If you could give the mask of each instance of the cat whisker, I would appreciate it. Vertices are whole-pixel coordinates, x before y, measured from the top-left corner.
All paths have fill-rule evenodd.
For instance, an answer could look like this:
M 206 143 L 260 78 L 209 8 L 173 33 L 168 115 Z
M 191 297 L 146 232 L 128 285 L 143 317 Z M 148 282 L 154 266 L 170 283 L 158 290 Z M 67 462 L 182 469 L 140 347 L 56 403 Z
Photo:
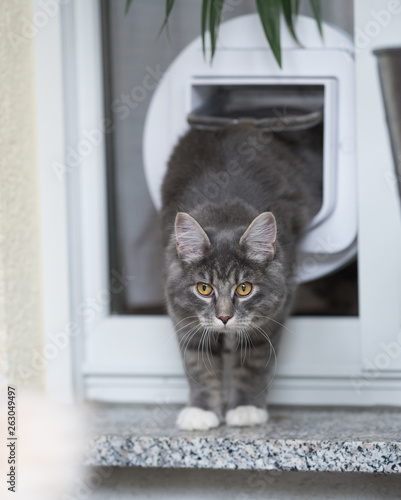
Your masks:
M 262 328 L 257 325 L 253 323 L 251 323 L 252 326 L 267 340 L 268 340 L 270 347 L 270 351 L 269 358 L 266 363 L 265 367 L 267 367 L 270 362 L 272 353 L 273 353 L 275 360 L 275 371 L 277 367 L 277 356 L 274 348 L 269 336 L 268 335 Z
M 265 388 L 256 396 L 255 395 L 255 399 L 259 398 L 269 387 L 274 379 L 276 374 L 277 368 L 277 357 L 276 352 L 270 339 L 266 332 L 257 325 L 256 325 L 252 323 L 250 324 L 255 327 L 269 342 L 270 346 L 270 352 L 269 359 L 265 367 L 269 364 L 271 357 L 271 353 L 273 352 L 275 360 L 274 368 L 273 373 L 270 380 L 267 384 Z
M 181 348 L 181 343 L 183 348 L 185 343 L 185 342 L 188 338 L 187 346 L 193 337 L 201 327 L 201 325 L 198 325 L 193 327 L 187 332 L 186 332 L 180 340 L 178 346 L 180 350 Z
M 248 331 L 245 328 L 245 332 L 249 340 L 250 347 L 252 344 L 252 346 L 255 350 L 255 346 L 252 340 L 252 338 Z
M 255 315 L 255 317 L 268 319 L 269 320 L 277 324 L 289 332 L 295 335 L 295 332 L 293 331 L 283 324 L 272 318 L 268 316 L 260 315 Z
M 184 351 L 183 354 L 184 360 L 185 358 L 186 352 L 188 348 L 191 341 L 201 328 L 201 325 L 197 325 L 199 326 L 193 328 L 185 337 L 186 340 L 185 345 L 183 344 Z
M 180 331 L 184 328 L 196 322 L 196 320 L 199 317 L 196 315 L 192 315 L 185 318 L 184 318 L 178 322 L 172 327 L 172 331 L 166 343 L 166 346 L 170 340 Z M 182 326 L 177 330 L 177 326 L 184 321 L 193 318 L 197 318 L 194 320 L 190 321 L 189 323 Z
M 182 319 L 176 323 L 173 327 L 174 328 L 175 328 L 181 323 L 186 320 L 194 318 L 198 318 L 198 315 L 190 315 L 192 316 L 188 316 Z
M 247 345 L 248 343 L 246 335 L 246 329 L 244 328 L 242 328 L 239 333 L 240 335 L 241 342 L 241 365 L 244 365 L 246 359 L 247 349 Z M 244 354 L 245 355 L 242 355 L 243 349 L 244 349 Z M 244 345 L 244 348 L 243 348 L 242 349 L 242 345 Z
M 208 328 L 207 335 L 207 354 L 209 359 L 209 350 L 210 352 L 211 357 L 210 362 L 211 367 L 213 370 L 213 360 L 212 349 L 211 345 L 212 337 L 213 332 L 210 331 L 210 328 Z
M 236 331 L 236 342 L 235 351 L 237 351 L 239 347 L 240 341 L 240 332 Z
M 262 332 L 260 330 L 259 333 L 260 333 L 267 339 L 270 345 L 269 357 L 266 363 L 265 367 L 267 367 L 269 364 L 271 360 L 273 351 L 274 351 L 270 338 L 267 332 L 266 332 L 262 329 L 261 328 Z M 258 331 L 256 328 L 256 324 L 252 326 Z
M 202 362 L 205 367 L 209 373 L 210 373 L 208 369 L 207 364 L 205 361 L 204 355 L 205 349 L 205 343 L 207 332 L 207 328 L 205 328 L 202 333 L 200 341 L 198 347 L 198 365 L 199 363 L 199 348 L 201 348 L 201 350 Z
M 198 345 L 198 365 L 200 362 L 200 349 L 201 351 L 202 363 L 210 375 L 213 375 L 211 374 L 204 357 L 205 340 L 206 336 L 207 328 L 205 328 L 202 333 L 201 338 Z
M 237 341 L 235 348 L 235 352 L 236 351 L 240 348 L 240 360 L 242 366 L 245 362 L 247 353 L 247 348 L 251 349 L 251 347 L 255 348 L 255 347 L 249 334 L 247 330 L 248 329 L 244 327 L 236 331 L 236 335 Z
M 244 337 L 244 332 L 242 332 L 241 335 L 243 337 L 244 343 L 244 355 L 243 364 L 244 364 L 246 360 L 247 348 L 247 339 L 245 335 Z
M 190 328 L 187 332 L 185 332 L 179 340 L 178 344 L 178 348 L 181 349 L 181 348 L 184 343 L 184 342 L 193 331 L 196 327 L 192 327 L 194 328 Z
M 247 350 L 248 346 L 250 350 L 250 345 L 248 340 L 248 336 L 245 328 L 243 331 L 244 340 L 245 350 L 244 363 L 246 359 Z
M 212 371 L 209 370 L 206 363 L 205 362 L 205 366 L 211 376 L 215 376 L 216 375 L 214 370 L 212 361 L 210 357 L 211 352 L 211 348 L 209 354 L 210 341 L 210 337 L 209 332 L 210 334 L 210 329 L 208 328 L 207 327 L 204 340 L 204 344 L 206 347 L 206 354 L 207 360 Z M 202 360 L 203 358 L 203 350 L 202 352 Z
M 186 356 L 187 349 L 189 345 L 189 344 L 192 339 L 200 329 L 202 325 L 198 325 L 198 327 L 195 327 L 195 329 L 193 333 L 186 344 L 185 350 L 183 354 L 184 368 L 185 372 L 187 377 L 193 381 L 200 387 L 206 391 L 207 389 L 198 381 L 193 378 L 190 374 L 186 368 L 185 358 Z
M 194 329 L 192 328 L 196 328 L 196 324 L 195 326 L 194 323 L 198 323 L 197 320 L 195 320 L 191 322 L 188 324 L 184 326 L 186 327 L 190 327 L 189 331 L 185 333 L 179 342 L 179 345 L 181 342 L 183 337 L 184 338 Z M 176 334 L 184 328 L 185 327 L 181 328 L 176 332 L 174 333 Z
M 205 331 L 205 329 L 204 329 L 201 335 L 201 337 L 199 341 L 197 350 L 198 360 L 198 366 L 200 362 L 200 349 L 202 346 L 203 338 Z
M 246 328 L 243 329 L 243 335 L 244 333 L 246 343 L 249 348 L 249 356 L 250 354 L 251 347 L 255 348 L 255 347 L 252 341 L 251 337 L 248 332 Z

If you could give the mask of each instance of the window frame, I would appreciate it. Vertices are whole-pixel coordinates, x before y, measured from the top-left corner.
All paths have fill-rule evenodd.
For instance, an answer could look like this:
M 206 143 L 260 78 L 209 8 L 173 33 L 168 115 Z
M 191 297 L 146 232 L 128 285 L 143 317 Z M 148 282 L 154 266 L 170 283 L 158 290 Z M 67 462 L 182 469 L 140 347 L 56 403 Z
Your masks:
M 38 141 L 41 172 L 44 317 L 47 344 L 64 335 L 67 340 L 55 359 L 49 359 L 46 368 L 49 391 L 57 397 L 114 401 L 155 402 L 185 402 L 187 390 L 177 350 L 171 335 L 171 323 L 167 317 L 149 316 L 117 316 L 110 313 L 109 301 L 111 286 L 108 258 L 108 246 L 105 137 L 75 164 L 66 162 L 66 149 L 82 146 L 92 131 L 101 129 L 104 118 L 100 1 L 96 0 L 72 1 L 60 7 L 60 15 L 53 17 L 35 40 L 38 110 Z M 381 343 L 392 342 L 400 330 L 401 269 L 397 258 L 401 248 L 401 237 L 392 229 L 399 219 L 397 194 L 383 182 L 378 184 L 377 175 L 383 172 L 373 165 L 374 175 L 367 174 L 365 167 L 374 146 L 382 149 L 381 159 L 388 171 L 392 169 L 392 160 L 379 93 L 378 80 L 375 74 L 371 85 L 358 85 L 357 104 L 359 175 L 359 270 L 360 316 L 356 318 L 292 318 L 287 327 L 298 336 L 285 333 L 282 364 L 268 399 L 273 403 L 334 405 L 401 404 L 394 396 L 401 388 L 401 359 L 395 359 L 390 369 L 373 370 L 364 361 L 374 360 L 384 351 L 377 339 L 377 331 L 382 331 Z M 373 236 L 369 222 L 372 212 L 368 202 L 373 188 L 390 213 L 381 225 L 382 241 L 392 249 L 380 272 L 375 267 L 378 243 Z M 356 69 L 359 82 L 374 72 L 372 57 L 365 52 L 357 56 Z M 381 120 L 376 120 L 374 145 L 370 145 L 372 124 L 366 113 L 364 99 L 377 98 L 373 106 Z M 149 353 L 154 344 L 167 346 L 155 356 Z M 34 0 L 34 13 L 42 9 L 40 0 Z M 381 307 L 382 314 L 379 318 L 373 307 Z M 308 336 L 309 349 L 303 347 Z M 318 344 L 323 342 L 325 347 L 320 350 Z M 297 356 L 305 360 L 297 363 Z

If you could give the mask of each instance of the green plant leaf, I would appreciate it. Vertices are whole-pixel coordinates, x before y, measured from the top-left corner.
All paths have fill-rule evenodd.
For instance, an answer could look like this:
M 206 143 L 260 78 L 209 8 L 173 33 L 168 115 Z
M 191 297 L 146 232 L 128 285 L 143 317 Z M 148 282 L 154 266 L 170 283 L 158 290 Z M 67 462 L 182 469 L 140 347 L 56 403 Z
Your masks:
M 296 43 L 301 44 L 299 40 L 295 31 L 294 23 L 294 19 L 296 16 L 297 11 L 297 7 L 292 0 L 281 0 L 285 20 L 291 34 Z M 298 1 L 295 3 L 299 3 Z
M 257 6 L 265 34 L 277 62 L 280 67 L 282 66 L 281 53 L 280 26 L 280 19 L 281 5 L 280 0 L 256 0 Z
M 295 15 L 298 16 L 299 12 L 300 0 L 294 0 L 294 5 Z
M 133 1 L 134 0 L 126 0 L 125 13 L 125 15 L 127 15 L 131 5 Z
M 313 12 L 314 17 L 317 23 L 318 29 L 321 37 L 323 38 L 322 18 L 321 1 L 322 0 L 310 0 L 310 4 Z
M 168 23 L 169 17 L 171 13 L 174 6 L 175 0 L 166 0 L 165 11 L 165 17 L 161 27 L 157 36 L 158 39 L 165 28 L 167 29 L 167 35 L 169 39 Z
M 209 26 L 211 45 L 211 61 L 212 61 L 215 53 L 221 19 L 221 15 L 224 3 L 224 0 L 210 0 L 209 17 Z
M 163 23 L 163 27 L 167 25 L 169 17 L 171 13 L 174 6 L 175 0 L 166 0 L 165 17 L 165 19 Z
M 207 27 L 207 21 L 209 5 L 209 0 L 203 0 L 202 6 L 201 23 L 202 44 L 204 57 L 206 54 L 205 42 Z

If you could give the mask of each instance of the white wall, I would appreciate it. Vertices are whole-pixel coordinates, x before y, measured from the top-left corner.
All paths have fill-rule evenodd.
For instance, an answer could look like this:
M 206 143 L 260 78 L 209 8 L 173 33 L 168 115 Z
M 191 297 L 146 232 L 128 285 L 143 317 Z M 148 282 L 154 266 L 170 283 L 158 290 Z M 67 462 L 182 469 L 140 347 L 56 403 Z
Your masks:
M 33 39 L 29 22 L 32 16 L 31 0 L 12 2 L 4 0 L 0 2 L 0 150 L 0 373 L 6 375 L 11 384 L 40 386 L 44 380 L 44 371 L 32 369 L 36 358 L 40 356 L 43 348 L 41 288 L 39 198 L 36 129 L 35 89 Z

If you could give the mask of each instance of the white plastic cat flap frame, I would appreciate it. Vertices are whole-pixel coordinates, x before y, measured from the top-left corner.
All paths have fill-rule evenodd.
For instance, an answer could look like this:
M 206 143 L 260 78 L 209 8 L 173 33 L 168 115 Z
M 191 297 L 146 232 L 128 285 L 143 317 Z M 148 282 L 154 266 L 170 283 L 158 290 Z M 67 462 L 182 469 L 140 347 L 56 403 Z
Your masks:
M 338 83 L 335 78 L 290 78 L 280 77 L 279 85 L 283 87 L 297 88 L 306 86 L 321 87 L 323 96 L 323 105 L 325 110 L 324 121 L 325 140 L 324 145 L 323 186 L 323 195 L 322 206 L 311 223 L 310 230 L 316 227 L 330 216 L 335 207 L 337 179 L 336 165 L 337 161 L 337 152 L 332 146 L 336 140 L 336 131 L 338 126 L 337 111 L 337 87 Z M 185 98 L 185 116 L 195 109 L 203 105 L 205 98 L 205 94 L 210 93 L 215 88 L 236 88 L 265 87 L 267 95 L 270 88 L 276 88 L 278 78 L 230 78 L 213 78 L 195 77 L 189 81 Z M 314 251 L 311 247 L 312 237 L 304 241 L 305 251 Z M 159 208 L 161 204 L 160 188 L 157 197 L 153 198 Z M 152 184 L 157 182 L 157 177 L 152 175 Z M 340 249 L 341 244 L 337 243 L 336 250 Z M 150 170 L 148 173 L 150 182 L 151 174 Z M 152 116 L 149 112 L 149 122 Z M 286 116 L 282 116 L 283 122 Z
M 220 33 L 221 45 L 212 66 L 203 58 L 201 37 L 194 41 L 179 55 L 166 72 L 154 95 L 148 112 L 143 142 L 146 177 L 152 198 L 157 208 L 161 206 L 160 189 L 168 158 L 179 137 L 188 129 L 187 116 L 201 103 L 201 87 L 264 86 L 267 93 L 270 86 L 322 86 L 324 90 L 323 201 L 319 212 L 314 219 L 301 247 L 302 256 L 298 270 L 299 282 L 313 280 L 336 269 L 356 255 L 357 217 L 356 208 L 356 171 L 354 117 L 354 72 L 353 49 L 348 35 L 327 25 L 323 43 L 311 18 L 300 16 L 297 27 L 303 37 L 305 48 L 297 46 L 283 23 L 282 30 L 283 65 L 281 70 L 266 47 L 263 30 L 258 15 L 254 14 L 236 18 L 223 24 Z

